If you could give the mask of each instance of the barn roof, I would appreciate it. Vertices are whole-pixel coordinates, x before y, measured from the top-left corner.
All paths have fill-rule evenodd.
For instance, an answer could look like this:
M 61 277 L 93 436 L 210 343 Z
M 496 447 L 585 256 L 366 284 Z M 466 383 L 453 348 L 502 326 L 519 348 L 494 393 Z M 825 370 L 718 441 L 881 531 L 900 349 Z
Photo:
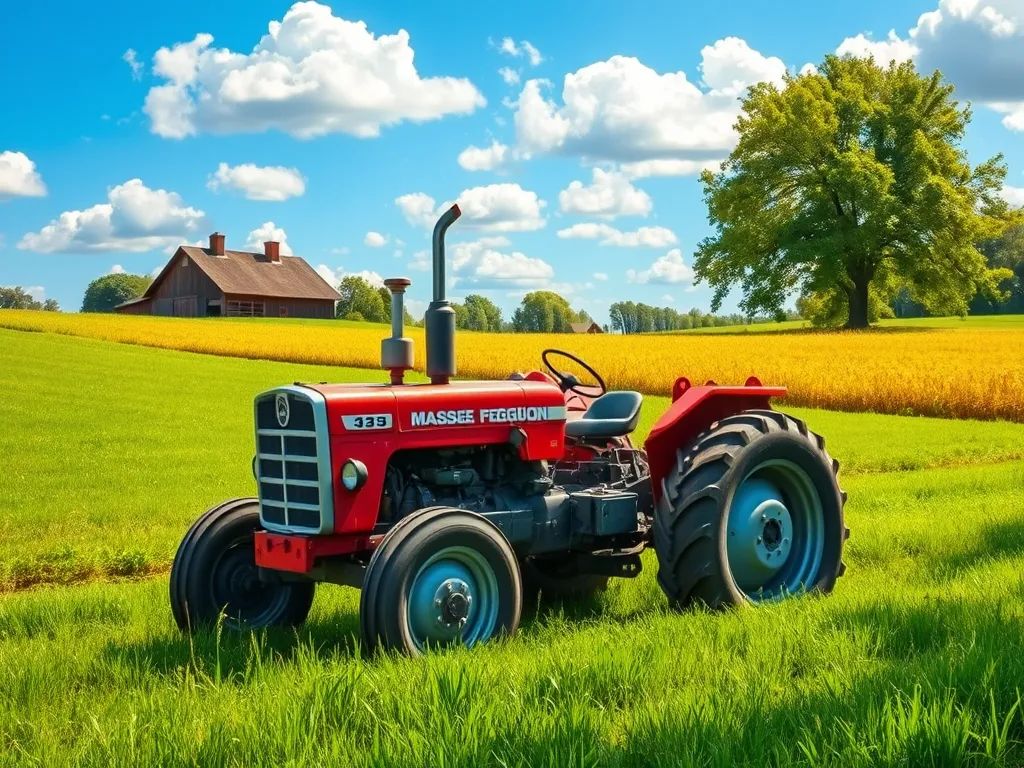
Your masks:
M 158 284 L 182 254 L 187 255 L 225 294 L 248 295 L 280 298 L 338 300 L 340 296 L 304 259 L 294 256 L 281 256 L 280 261 L 275 263 L 263 253 L 226 250 L 223 256 L 215 256 L 211 250 L 195 246 L 181 246 L 169 262 L 151 284 L 141 298 L 150 297 Z
M 579 322 L 569 323 L 574 333 L 589 333 L 594 326 L 597 325 L 596 321 L 591 321 L 587 322 Z M 598 326 L 598 331 L 601 331 L 600 326 Z

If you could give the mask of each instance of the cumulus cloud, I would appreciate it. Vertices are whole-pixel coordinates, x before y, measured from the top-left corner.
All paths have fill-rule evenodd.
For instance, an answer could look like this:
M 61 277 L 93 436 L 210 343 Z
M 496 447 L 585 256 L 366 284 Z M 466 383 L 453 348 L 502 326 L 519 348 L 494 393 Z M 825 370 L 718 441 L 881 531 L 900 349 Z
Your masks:
M 558 237 L 564 239 L 599 239 L 602 246 L 634 247 L 650 247 L 661 248 L 678 243 L 675 233 L 664 227 L 641 227 L 636 231 L 624 232 L 604 223 L 579 223 L 557 232 Z
M 653 207 L 652 199 L 647 193 L 633 186 L 628 177 L 622 173 L 594 168 L 592 172 L 592 183 L 587 187 L 580 181 L 572 181 L 566 189 L 560 192 L 559 197 L 560 210 L 565 213 L 574 213 L 598 216 L 610 219 L 628 215 L 648 215 Z
M 364 238 L 364 244 L 370 247 L 379 248 L 387 244 L 389 240 L 386 236 L 374 231 L 368 231 Z
M 384 287 L 383 277 L 375 271 L 367 270 L 355 272 L 348 272 L 342 268 L 333 269 L 321 263 L 315 270 L 323 279 L 336 289 L 340 286 L 341 280 L 348 276 L 354 276 L 362 278 L 376 288 Z
M 1002 198 L 1008 202 L 1013 208 L 1024 208 L 1024 187 L 1017 187 L 1006 185 L 1001 191 Z
M 565 75 L 560 105 L 543 94 L 550 83 L 536 79 L 527 81 L 514 107 L 518 149 L 525 155 L 564 155 L 621 162 L 673 159 L 706 160 L 727 155 L 738 140 L 733 126 L 740 109 L 739 97 L 747 86 L 764 80 L 781 85 L 787 68 L 779 58 L 763 56 L 738 38 L 730 36 L 702 49 L 701 84 L 692 83 L 683 71 L 660 74 L 635 58 L 618 55 Z
M 505 163 L 509 153 L 509 148 L 494 139 L 490 147 L 482 148 L 472 145 L 463 150 L 458 156 L 458 164 L 467 171 L 487 171 L 499 169 Z
M 275 241 L 279 243 L 279 253 L 283 256 L 292 256 L 293 252 L 287 242 L 287 235 L 284 229 L 276 226 L 271 220 L 249 232 L 244 246 L 247 251 L 259 253 L 264 251 L 266 241 Z
M 592 274 L 595 280 L 603 281 L 607 281 L 608 277 L 607 273 L 599 272 Z
M 517 44 L 511 37 L 504 37 L 499 46 L 499 51 L 503 54 L 518 58 L 523 57 L 529 61 L 530 65 L 536 67 L 543 61 L 543 57 L 538 49 L 529 42 L 524 40 Z
M 45 253 L 105 252 L 143 252 L 161 248 L 173 248 L 208 224 L 204 212 L 186 205 L 178 194 L 161 189 L 151 190 L 139 179 L 133 179 L 108 190 L 108 201 L 83 210 L 66 211 L 38 232 L 25 234 L 17 245 L 19 249 Z
M 153 74 L 165 81 L 149 90 L 144 108 L 155 134 L 178 139 L 204 132 L 221 133 L 261 132 L 272 128 L 303 139 L 337 132 L 364 138 L 379 136 L 381 128 L 405 121 L 424 122 L 452 114 L 469 114 L 487 102 L 470 80 L 446 76 L 422 77 L 416 69 L 408 32 L 402 29 L 391 35 L 375 36 L 362 21 L 355 22 L 336 17 L 328 6 L 313 2 L 296 2 L 279 21 L 270 21 L 268 31 L 248 54 L 213 47 L 213 35 L 198 33 L 193 40 L 160 48 L 154 56 Z
M 0 153 L 0 202 L 7 198 L 22 196 L 34 197 L 45 196 L 47 192 L 46 187 L 32 160 L 22 152 L 6 151 Z
M 111 268 L 108 274 L 125 274 L 126 272 L 122 265 L 118 264 L 114 264 Z
M 667 285 L 693 281 L 694 271 L 684 263 L 681 250 L 676 247 L 653 262 L 650 268 L 639 272 L 632 269 L 627 270 L 628 281 L 643 284 L 660 284 Z
M 509 67 L 503 67 L 498 70 L 498 72 L 505 84 L 511 86 L 520 84 L 520 72 Z
M 232 167 L 222 162 L 215 173 L 210 175 L 207 185 L 213 192 L 222 189 L 241 191 L 247 199 L 261 201 L 281 201 L 303 195 L 305 191 L 305 179 L 297 169 L 278 166 L 261 167 L 253 164 L 244 164 Z
M 483 237 L 473 241 L 450 244 L 448 250 L 450 260 L 449 287 L 457 287 L 475 290 L 501 290 L 518 289 L 533 290 L 552 287 L 554 271 L 550 264 L 539 258 L 531 257 L 517 251 L 507 252 L 510 241 L 505 236 Z M 427 272 L 431 269 L 431 254 L 427 250 L 415 253 L 410 269 Z
M 127 63 L 131 71 L 132 79 L 137 81 L 141 79 L 144 69 L 143 63 L 137 60 L 137 52 L 133 49 L 129 47 L 122 56 L 122 60 Z
M 546 223 L 540 210 L 547 204 L 533 192 L 525 190 L 515 183 L 502 183 L 468 189 L 463 191 L 456 200 L 463 214 L 458 223 L 459 229 L 473 229 L 498 232 L 531 231 L 542 228 Z M 395 202 L 405 217 L 411 224 L 432 228 L 440 215 L 452 205 L 450 201 L 437 206 L 434 199 L 424 193 L 412 193 L 397 198 Z
M 663 177 L 696 175 L 705 170 L 717 171 L 724 158 L 716 158 L 705 160 L 666 159 L 645 160 L 633 163 L 626 163 L 621 166 L 621 172 L 629 178 L 634 179 L 652 177 Z
M 837 52 L 870 54 L 886 63 L 891 57 L 900 60 L 913 59 L 920 71 L 929 72 L 938 69 L 956 87 L 957 97 L 982 103 L 1005 115 L 1003 123 L 1009 130 L 1024 131 L 1024 33 L 1024 7 L 1019 0 L 939 0 L 936 9 L 922 14 L 904 39 L 892 30 L 885 41 L 873 42 L 863 34 L 844 40 Z

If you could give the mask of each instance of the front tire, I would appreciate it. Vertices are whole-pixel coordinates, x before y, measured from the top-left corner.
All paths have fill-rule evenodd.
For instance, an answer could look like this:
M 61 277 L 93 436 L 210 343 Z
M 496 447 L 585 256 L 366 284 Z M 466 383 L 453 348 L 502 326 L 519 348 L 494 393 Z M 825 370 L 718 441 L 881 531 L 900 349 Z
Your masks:
M 238 498 L 220 504 L 205 512 L 192 526 L 179 546 L 171 568 L 170 583 L 170 601 L 174 619 L 182 632 L 215 625 L 223 611 L 224 625 L 233 630 L 256 629 L 271 626 L 296 626 L 304 621 L 311 607 L 316 585 L 312 582 L 284 582 L 268 583 L 260 580 L 254 552 L 254 533 L 259 527 L 258 501 L 254 498 Z
M 827 454 L 823 437 L 810 431 L 802 421 L 772 410 L 750 410 L 718 421 L 691 446 L 678 452 L 675 466 L 665 479 L 654 517 L 654 542 L 659 564 L 658 580 L 673 607 L 679 609 L 698 602 L 713 608 L 778 600 L 802 592 L 829 593 L 845 569 L 841 556 L 848 533 L 842 514 L 847 495 L 838 486 L 838 463 Z
M 417 511 L 397 522 L 374 552 L 366 571 L 360 602 L 360 619 L 363 642 L 368 650 L 394 651 L 419 656 L 430 648 L 455 645 L 473 646 L 499 636 L 509 636 L 517 632 L 522 606 L 522 584 L 516 556 L 501 531 L 482 516 L 456 508 L 434 507 Z

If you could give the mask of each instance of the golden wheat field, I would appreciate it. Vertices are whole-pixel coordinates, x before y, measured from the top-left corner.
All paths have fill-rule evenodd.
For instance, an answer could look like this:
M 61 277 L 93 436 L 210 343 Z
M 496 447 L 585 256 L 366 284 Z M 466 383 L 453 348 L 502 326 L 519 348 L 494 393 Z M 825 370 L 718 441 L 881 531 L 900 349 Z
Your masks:
M 1024 421 L 1024 337 L 1019 330 L 968 327 L 961 329 L 889 329 L 864 332 L 662 336 L 485 334 L 460 332 L 457 339 L 458 376 L 470 378 L 504 378 L 512 371 L 540 367 L 540 351 L 557 346 L 580 356 L 602 373 L 611 388 L 635 389 L 646 394 L 668 394 L 675 377 L 685 375 L 697 384 L 712 379 L 720 383 L 741 383 L 753 374 L 765 382 L 789 387 L 788 403 L 837 410 Z M 390 332 L 387 326 L 324 322 L 315 323 L 73 314 L 1 310 L 0 328 L 56 333 L 223 356 L 374 368 L 379 365 L 379 343 Z M 423 370 L 423 329 L 408 329 L 417 344 L 417 368 Z

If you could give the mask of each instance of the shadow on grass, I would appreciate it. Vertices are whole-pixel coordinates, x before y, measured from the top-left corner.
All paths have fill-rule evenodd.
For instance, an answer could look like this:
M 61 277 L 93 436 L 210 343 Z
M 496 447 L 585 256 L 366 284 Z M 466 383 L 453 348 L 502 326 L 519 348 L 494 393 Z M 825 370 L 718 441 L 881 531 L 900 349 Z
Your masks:
M 1005 520 L 997 522 L 984 524 L 981 528 L 977 546 L 936 561 L 934 565 L 937 574 L 942 578 L 955 578 L 964 570 L 992 561 L 1010 559 L 1024 555 L 1024 522 L 1015 520 Z

